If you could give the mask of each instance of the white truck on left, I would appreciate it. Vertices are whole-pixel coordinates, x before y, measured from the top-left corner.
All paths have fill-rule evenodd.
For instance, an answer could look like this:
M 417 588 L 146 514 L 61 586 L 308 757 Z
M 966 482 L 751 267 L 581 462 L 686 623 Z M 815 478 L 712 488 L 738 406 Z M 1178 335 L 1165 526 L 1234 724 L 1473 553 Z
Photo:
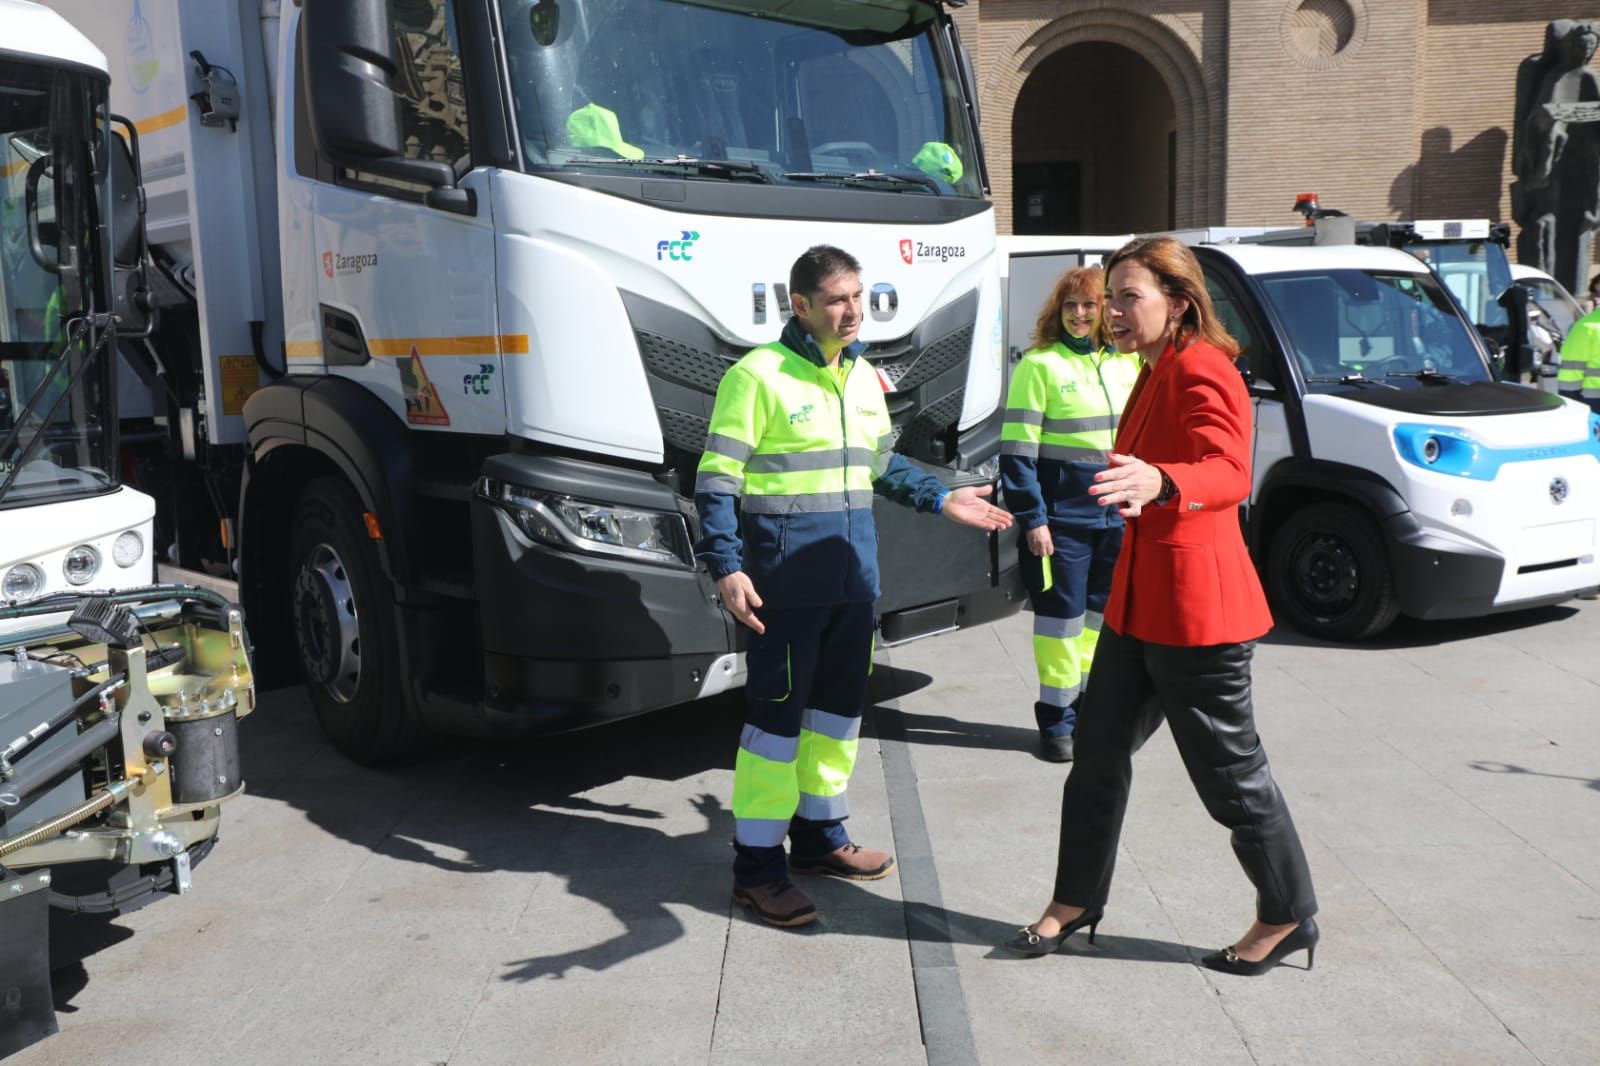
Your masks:
M 56 13 L 23 0 L 0 0 L 0 1059 L 55 1032 L 49 957 L 49 911 L 116 914 L 190 887 L 190 870 L 216 843 L 222 803 L 243 791 L 236 724 L 254 705 L 254 687 L 241 610 L 211 592 L 152 582 L 153 499 L 121 483 L 116 395 L 118 334 L 136 336 L 148 327 L 136 134 L 108 111 L 109 75 L 104 55 Z

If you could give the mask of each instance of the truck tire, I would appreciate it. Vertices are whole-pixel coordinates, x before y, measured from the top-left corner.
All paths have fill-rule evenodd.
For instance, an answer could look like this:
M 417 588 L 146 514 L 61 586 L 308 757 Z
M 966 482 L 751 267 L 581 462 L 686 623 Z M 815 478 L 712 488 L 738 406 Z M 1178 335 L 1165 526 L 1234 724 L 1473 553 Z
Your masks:
M 351 487 L 339 477 L 323 477 L 309 483 L 296 502 L 291 539 L 289 609 L 299 664 L 322 728 L 336 748 L 354 761 L 368 765 L 414 752 L 423 734 L 407 704 L 392 608 L 393 597 L 386 594 L 380 565 L 352 499 Z
M 1354 505 L 1334 501 L 1307 505 L 1291 515 L 1274 536 L 1270 546 L 1267 579 L 1268 591 L 1278 612 L 1303 633 L 1328 640 L 1351 641 L 1372 638 L 1387 629 L 1400 613 L 1396 584 L 1383 539 L 1366 514 Z

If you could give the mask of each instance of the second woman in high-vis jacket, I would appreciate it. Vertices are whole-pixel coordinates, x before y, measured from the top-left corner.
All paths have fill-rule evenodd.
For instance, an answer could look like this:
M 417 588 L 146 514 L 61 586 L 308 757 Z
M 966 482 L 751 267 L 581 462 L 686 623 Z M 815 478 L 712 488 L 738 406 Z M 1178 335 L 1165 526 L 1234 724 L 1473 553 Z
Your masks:
M 1035 711 L 1042 756 L 1053 761 L 1071 760 L 1077 709 L 1094 652 L 1124 526 L 1115 509 L 1100 506 L 1088 492 L 1096 473 L 1107 464 L 1115 429 L 1139 370 L 1137 355 L 1117 353 L 1104 329 L 1100 308 L 1105 276 L 1098 266 L 1068 270 L 1057 283 L 1037 320 L 1031 347 L 1013 373 L 1002 435 L 1001 474 L 1006 504 L 1014 513 L 1022 536 L 1022 572 L 1034 615 L 1034 655 L 1039 685 Z

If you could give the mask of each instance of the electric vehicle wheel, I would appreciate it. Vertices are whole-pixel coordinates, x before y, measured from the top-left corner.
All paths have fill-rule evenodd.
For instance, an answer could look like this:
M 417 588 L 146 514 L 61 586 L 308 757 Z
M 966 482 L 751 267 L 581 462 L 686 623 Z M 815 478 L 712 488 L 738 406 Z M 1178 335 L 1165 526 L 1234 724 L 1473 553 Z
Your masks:
M 1400 611 L 1396 585 L 1382 537 L 1365 514 L 1349 504 L 1328 502 L 1309 505 L 1291 515 L 1276 534 L 1270 546 L 1267 579 L 1268 590 L 1276 610 L 1300 631 L 1327 640 L 1362 640 L 1378 635 L 1392 624 Z
M 310 483 L 297 501 L 291 540 L 289 607 L 300 667 L 322 727 L 335 746 L 351 759 L 366 764 L 400 756 L 416 749 L 422 733 L 406 703 L 390 597 L 384 594 L 384 581 L 375 550 L 351 504 L 353 493 L 343 480 L 327 476 Z

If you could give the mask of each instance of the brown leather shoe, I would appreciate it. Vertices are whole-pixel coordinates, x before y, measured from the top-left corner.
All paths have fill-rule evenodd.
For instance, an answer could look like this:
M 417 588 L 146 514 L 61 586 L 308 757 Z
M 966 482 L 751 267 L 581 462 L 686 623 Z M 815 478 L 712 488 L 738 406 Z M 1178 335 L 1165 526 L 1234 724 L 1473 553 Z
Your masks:
M 811 899 L 788 879 L 757 886 L 734 885 L 733 902 L 750 909 L 762 922 L 781 927 L 797 927 L 813 922 L 817 917 L 817 911 Z
M 808 859 L 790 858 L 790 870 L 795 873 L 828 875 L 852 880 L 865 881 L 877 880 L 885 877 L 895 868 L 895 861 L 888 851 L 864 849 L 853 843 L 825 855 Z

